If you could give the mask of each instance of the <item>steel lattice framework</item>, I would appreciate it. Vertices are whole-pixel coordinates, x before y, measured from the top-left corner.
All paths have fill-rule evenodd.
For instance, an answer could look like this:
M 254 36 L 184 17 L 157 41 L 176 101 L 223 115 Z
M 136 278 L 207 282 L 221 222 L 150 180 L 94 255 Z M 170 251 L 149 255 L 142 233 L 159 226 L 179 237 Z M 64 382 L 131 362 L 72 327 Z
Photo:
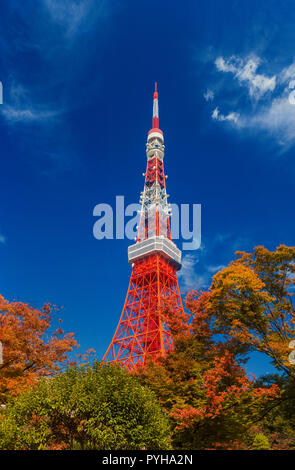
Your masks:
M 141 208 L 136 243 L 128 248 L 128 261 L 132 266 L 132 272 L 125 302 L 118 325 L 111 343 L 102 360 L 117 362 L 130 369 L 145 364 L 148 359 L 163 356 L 167 350 L 173 346 L 165 315 L 165 308 L 169 302 L 169 308 L 182 311 L 183 309 L 176 273 L 181 267 L 181 253 L 171 239 L 170 220 L 171 210 L 166 191 L 166 180 L 163 163 L 164 153 L 164 140 L 163 133 L 159 128 L 157 84 L 154 91 L 153 113 L 153 127 L 149 132 L 146 146 L 147 164 L 144 189 L 140 197 Z

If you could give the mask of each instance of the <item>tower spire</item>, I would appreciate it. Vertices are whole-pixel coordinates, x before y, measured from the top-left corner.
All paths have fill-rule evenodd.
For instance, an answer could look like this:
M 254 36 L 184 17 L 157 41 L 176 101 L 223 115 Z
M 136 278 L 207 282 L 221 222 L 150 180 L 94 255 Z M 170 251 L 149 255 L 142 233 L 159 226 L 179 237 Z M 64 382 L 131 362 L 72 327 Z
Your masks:
M 155 88 L 153 100 L 153 129 L 158 129 L 159 127 L 159 116 L 158 99 L 157 82 L 155 82 Z

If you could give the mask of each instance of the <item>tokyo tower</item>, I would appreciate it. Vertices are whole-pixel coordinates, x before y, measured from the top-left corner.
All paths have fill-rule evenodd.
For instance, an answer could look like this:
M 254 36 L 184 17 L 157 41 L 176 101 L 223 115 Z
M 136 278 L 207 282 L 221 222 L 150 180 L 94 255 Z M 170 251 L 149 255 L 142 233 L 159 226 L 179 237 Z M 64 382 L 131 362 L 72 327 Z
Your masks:
M 131 277 L 122 313 L 116 330 L 112 340 L 102 360 L 116 362 L 129 369 L 133 369 L 139 365 L 144 365 L 147 360 L 156 358 L 164 355 L 166 351 L 172 347 L 172 342 L 165 316 L 165 306 L 170 299 L 172 308 L 182 312 L 183 308 L 176 273 L 181 267 L 181 252 L 172 240 L 171 235 L 170 223 L 171 209 L 166 191 L 164 167 L 163 162 L 165 145 L 163 133 L 159 126 L 158 99 L 157 84 L 155 84 L 152 128 L 148 133 L 146 148 L 147 164 L 146 168 L 144 189 L 140 197 L 140 220 L 137 230 L 136 243 L 128 247 L 128 260 L 132 267 Z

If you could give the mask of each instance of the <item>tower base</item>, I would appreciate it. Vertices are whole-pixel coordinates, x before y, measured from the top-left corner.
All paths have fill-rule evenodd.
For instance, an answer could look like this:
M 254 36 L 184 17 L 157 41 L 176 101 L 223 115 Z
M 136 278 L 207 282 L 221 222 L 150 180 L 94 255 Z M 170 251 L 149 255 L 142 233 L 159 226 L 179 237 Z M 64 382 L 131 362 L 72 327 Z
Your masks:
M 183 311 L 183 308 L 176 275 L 176 267 L 161 254 L 154 254 L 138 260 L 134 263 L 124 307 L 118 325 L 111 343 L 102 360 L 119 363 L 126 368 L 132 369 L 139 365 L 143 365 L 150 359 L 155 359 L 166 354 L 164 353 L 172 348 L 172 341 L 165 316 L 165 307 Z

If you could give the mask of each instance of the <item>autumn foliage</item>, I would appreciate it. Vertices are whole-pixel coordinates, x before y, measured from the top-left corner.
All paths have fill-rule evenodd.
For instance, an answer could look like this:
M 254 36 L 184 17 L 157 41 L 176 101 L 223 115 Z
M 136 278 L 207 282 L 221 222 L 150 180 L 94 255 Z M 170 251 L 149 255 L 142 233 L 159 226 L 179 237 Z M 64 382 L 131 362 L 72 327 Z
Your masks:
M 41 311 L 21 302 L 10 302 L 6 300 L 0 294 L 0 339 L 3 349 L 3 362 L 0 366 L 0 403 L 4 404 L 10 394 L 16 395 L 21 391 L 36 382 L 37 379 L 43 376 L 49 376 L 59 371 L 70 361 L 68 354 L 77 347 L 77 342 L 74 338 L 73 332 L 65 334 L 60 327 L 51 332 L 51 323 L 54 312 L 54 308 L 49 305 L 44 305 Z
M 295 248 L 282 245 L 272 252 L 261 246 L 255 248 L 253 253 L 237 252 L 236 257 L 229 265 L 215 274 L 207 292 L 191 291 L 185 299 L 185 311 L 175 307 L 172 299 L 163 306 L 162 314 L 168 324 L 173 340 L 173 348 L 163 357 L 149 362 L 131 373 L 116 367 L 96 363 L 92 366 L 63 368 L 70 363 L 71 351 L 78 346 L 72 334 L 65 334 L 60 328 L 50 333 L 54 309 L 47 305 L 40 311 L 25 304 L 5 301 L 0 295 L 0 337 L 4 350 L 4 361 L 0 368 L 0 403 L 7 403 L 6 409 L 0 409 L 0 448 L 38 449 L 90 448 L 113 449 L 159 448 L 190 449 L 225 449 L 264 450 L 295 449 L 295 366 L 290 359 L 290 341 L 295 338 L 295 312 L 293 304 L 293 295 L 295 291 Z M 276 373 L 256 378 L 246 371 L 247 360 L 253 351 L 264 354 L 277 369 Z
M 216 331 L 235 341 L 249 351 L 255 350 L 264 353 L 271 358 L 273 365 L 295 381 L 295 366 L 290 363 L 289 358 L 290 350 L 289 345 L 291 340 L 295 338 L 295 312 L 292 300 L 295 289 L 295 247 L 289 247 L 281 245 L 274 251 L 270 251 L 261 246 L 255 248 L 254 253 L 236 252 L 237 259 L 231 262 L 228 267 L 217 273 L 213 278 L 208 309 L 215 317 Z
M 220 449 L 243 448 L 243 435 L 262 415 L 269 403 L 279 397 L 280 393 L 278 386 L 274 384 L 266 387 L 255 387 L 255 378 L 249 378 L 243 366 L 244 356 L 239 347 L 231 338 L 227 342 L 215 335 L 214 318 L 207 307 L 211 297 L 211 292 L 202 293 L 192 292 L 187 296 L 186 307 L 189 313 L 179 314 L 177 321 L 174 316 L 169 319 L 169 310 L 167 311 L 168 321 L 171 321 L 174 340 L 174 350 L 158 361 L 148 363 L 146 367 L 138 371 L 142 381 L 150 386 L 158 396 L 161 404 L 170 417 L 172 422 L 174 444 L 175 448 L 194 449 Z

